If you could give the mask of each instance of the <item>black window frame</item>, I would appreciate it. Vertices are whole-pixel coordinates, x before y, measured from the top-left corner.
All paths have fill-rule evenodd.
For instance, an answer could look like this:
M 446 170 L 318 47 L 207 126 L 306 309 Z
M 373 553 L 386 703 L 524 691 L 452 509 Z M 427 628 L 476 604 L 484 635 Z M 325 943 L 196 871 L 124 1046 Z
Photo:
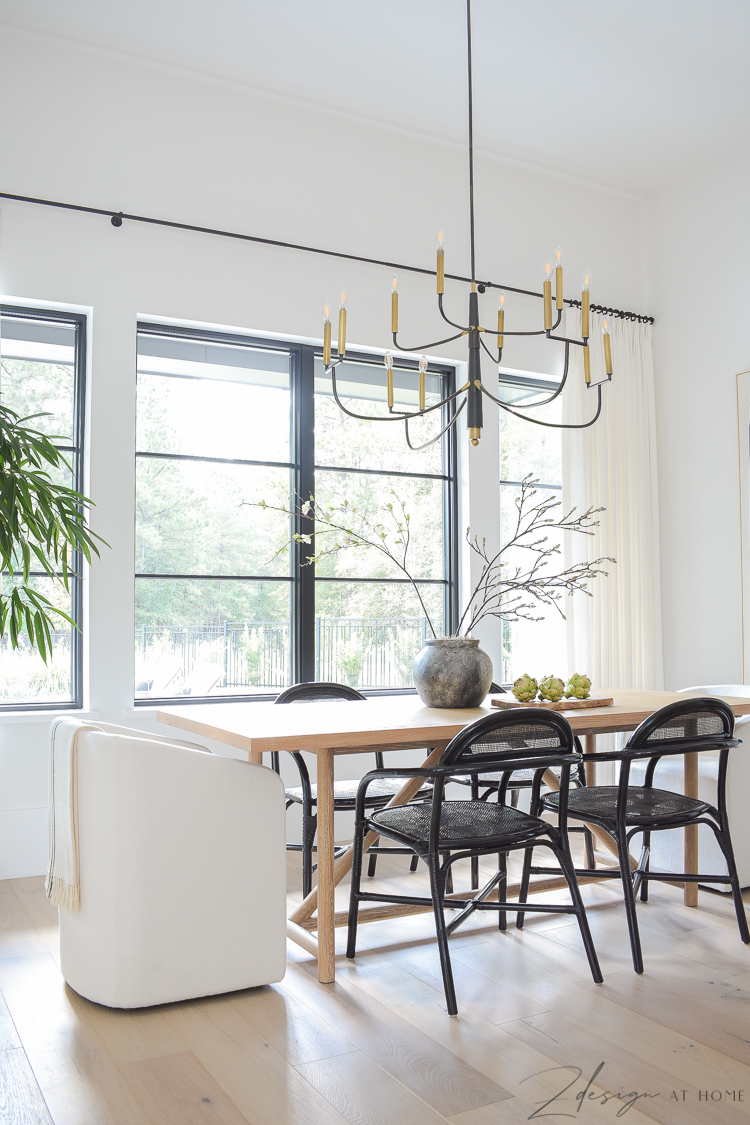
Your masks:
M 340 466 L 317 466 L 314 453 L 315 380 L 315 360 L 322 356 L 322 346 L 251 334 L 195 329 L 150 321 L 138 321 L 136 333 L 203 343 L 255 347 L 289 354 L 290 360 L 290 462 L 256 462 L 291 469 L 296 497 L 306 498 L 315 492 L 315 473 L 317 469 L 351 472 L 363 471 Z M 149 578 L 182 578 L 199 580 L 213 577 L 221 580 L 287 582 L 291 583 L 291 683 L 315 681 L 315 565 L 302 565 L 306 556 L 314 552 L 313 521 L 297 513 L 291 531 L 312 535 L 312 544 L 293 543 L 289 576 L 257 576 L 153 575 L 135 572 L 134 580 Z M 444 580 L 437 580 L 446 587 L 444 627 L 449 635 L 458 619 L 458 569 L 459 565 L 458 514 L 458 465 L 456 427 L 452 426 L 442 439 L 444 473 L 438 474 L 402 474 L 372 469 L 373 475 L 396 475 L 426 477 L 443 480 L 443 528 Z M 150 707 L 162 705 L 270 701 L 278 697 L 278 689 L 266 692 L 201 696 L 134 697 L 134 707 Z M 444 398 L 455 393 L 456 369 L 452 364 L 430 364 L 430 373 L 441 376 Z M 382 354 L 347 351 L 347 360 L 372 365 L 382 369 Z M 366 688 L 363 693 L 370 696 L 416 693 L 413 688 Z M 455 415 L 455 404 L 452 400 L 443 410 L 443 427 Z M 418 371 L 418 361 L 398 357 L 398 367 Z M 395 578 L 376 580 L 383 583 L 409 581 Z M 135 449 L 135 459 L 151 455 Z
M 74 358 L 73 431 L 73 445 L 53 444 L 63 452 L 74 457 L 73 487 L 79 494 L 84 492 L 85 468 L 84 464 L 85 450 L 87 347 L 87 314 L 3 303 L 0 307 L 1 319 L 34 320 L 73 328 L 75 333 Z M 71 614 L 76 626 L 71 631 L 71 701 L 19 701 L 0 702 L 0 713 L 16 712 L 78 710 L 83 708 L 83 574 L 84 560 L 81 551 L 75 550 L 72 554 L 73 573 L 70 580 L 71 592 Z M 43 571 L 30 571 L 32 577 L 46 577 Z

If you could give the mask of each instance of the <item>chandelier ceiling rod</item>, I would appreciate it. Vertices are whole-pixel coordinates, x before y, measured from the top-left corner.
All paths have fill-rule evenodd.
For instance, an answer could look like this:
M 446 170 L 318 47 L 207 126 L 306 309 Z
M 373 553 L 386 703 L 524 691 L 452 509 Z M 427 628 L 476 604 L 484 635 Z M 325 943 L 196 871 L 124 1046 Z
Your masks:
M 431 269 L 332 250 L 220 229 L 150 217 L 107 209 L 0 191 L 0 199 L 109 218 L 112 225 L 118 228 L 122 226 L 124 220 L 260 244 L 385 267 L 394 270 L 434 277 L 436 272 Z M 654 318 L 648 315 L 591 304 L 592 311 L 601 312 L 613 317 L 654 324 Z M 542 299 L 543 293 L 485 280 L 477 283 L 482 286 Z M 467 276 L 445 273 L 446 278 L 460 282 L 471 281 Z M 565 298 L 565 304 L 572 306 L 580 306 L 580 301 Z

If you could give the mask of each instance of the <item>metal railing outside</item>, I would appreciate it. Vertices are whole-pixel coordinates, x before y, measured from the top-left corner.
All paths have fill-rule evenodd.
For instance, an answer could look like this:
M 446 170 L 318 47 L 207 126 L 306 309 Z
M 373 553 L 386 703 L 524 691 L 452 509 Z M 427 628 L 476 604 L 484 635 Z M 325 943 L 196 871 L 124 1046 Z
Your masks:
M 137 669 L 136 695 L 141 698 L 148 696 L 235 694 L 239 692 L 281 689 L 290 683 L 290 631 L 288 622 L 226 622 L 219 626 L 136 626 L 135 637 Z M 400 688 L 412 685 L 411 667 L 414 656 L 424 646 L 428 629 L 426 618 L 321 618 L 316 618 L 316 679 L 341 682 L 364 688 Z

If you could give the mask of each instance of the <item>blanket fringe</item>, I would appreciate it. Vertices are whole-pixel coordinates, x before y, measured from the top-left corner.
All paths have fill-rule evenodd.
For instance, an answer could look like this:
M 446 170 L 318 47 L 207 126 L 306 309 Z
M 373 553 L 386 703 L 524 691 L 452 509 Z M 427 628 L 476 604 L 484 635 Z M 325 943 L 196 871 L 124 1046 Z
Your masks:
M 51 877 L 48 873 L 45 883 L 46 895 L 51 902 L 71 912 L 77 912 L 80 908 L 80 890 L 78 885 L 71 885 L 59 877 Z

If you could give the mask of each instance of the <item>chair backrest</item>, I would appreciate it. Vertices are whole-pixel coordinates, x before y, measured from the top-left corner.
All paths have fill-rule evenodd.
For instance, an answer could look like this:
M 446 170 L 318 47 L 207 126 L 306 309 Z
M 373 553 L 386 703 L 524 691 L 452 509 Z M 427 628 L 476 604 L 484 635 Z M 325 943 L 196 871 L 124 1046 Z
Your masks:
M 511 760 L 555 758 L 576 753 L 574 735 L 569 723 L 561 714 L 540 708 L 518 709 L 512 708 L 485 716 L 465 728 L 450 741 L 441 758 L 441 765 L 467 766 L 480 764 L 487 769 Z
M 690 697 L 665 706 L 644 720 L 633 733 L 624 748 L 625 753 L 636 751 L 641 753 L 653 749 L 653 753 L 682 753 L 718 748 L 725 744 L 734 745 L 734 715 L 731 708 L 722 700 L 710 697 Z
M 329 702 L 352 700 L 364 700 L 368 698 L 352 686 L 331 682 L 308 682 L 293 685 L 281 692 L 275 700 L 275 704 L 285 704 L 310 701 Z

